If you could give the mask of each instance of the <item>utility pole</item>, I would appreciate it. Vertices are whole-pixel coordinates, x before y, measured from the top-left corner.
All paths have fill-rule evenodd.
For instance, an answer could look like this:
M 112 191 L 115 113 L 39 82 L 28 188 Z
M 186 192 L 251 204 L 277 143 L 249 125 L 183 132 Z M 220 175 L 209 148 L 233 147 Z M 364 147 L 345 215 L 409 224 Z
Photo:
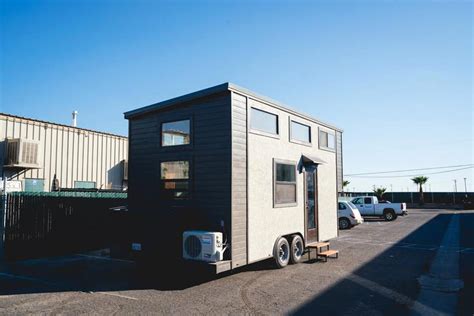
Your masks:
M 467 179 L 468 178 L 464 177 L 464 183 L 465 189 L 465 193 L 467 193 Z
M 455 196 L 457 191 L 457 181 L 456 179 L 452 180 L 454 181 L 454 185 L 453 200 L 453 204 L 456 204 L 456 200 Z
M 434 203 L 434 196 L 433 192 L 431 188 L 431 184 L 429 184 L 429 190 L 431 194 L 432 199 L 432 203 Z
M 1 203 L 0 208 L 0 267 L 4 261 L 5 257 L 5 251 L 4 253 L 5 243 L 5 235 L 6 219 L 7 197 L 7 176 L 5 170 L 3 166 L 2 171 L 3 191 L 1 196 L 0 199 Z

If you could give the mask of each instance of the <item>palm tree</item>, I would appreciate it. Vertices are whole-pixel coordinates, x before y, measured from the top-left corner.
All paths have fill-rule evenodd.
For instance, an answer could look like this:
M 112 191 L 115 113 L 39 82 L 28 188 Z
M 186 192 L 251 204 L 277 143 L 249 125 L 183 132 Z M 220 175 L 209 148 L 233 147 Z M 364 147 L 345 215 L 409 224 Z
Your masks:
M 419 186 L 420 200 L 420 205 L 423 205 L 424 203 L 424 197 L 423 190 L 422 186 L 427 182 L 429 178 L 424 176 L 418 176 L 411 179 L 413 182 Z
M 350 181 L 346 180 L 344 180 L 342 184 L 343 188 L 342 189 L 342 194 L 344 197 L 344 188 L 348 186 L 350 183 Z
M 380 188 L 375 188 L 373 191 L 375 195 L 376 195 L 379 200 L 383 200 L 383 196 L 387 189 L 384 187 L 378 187 Z

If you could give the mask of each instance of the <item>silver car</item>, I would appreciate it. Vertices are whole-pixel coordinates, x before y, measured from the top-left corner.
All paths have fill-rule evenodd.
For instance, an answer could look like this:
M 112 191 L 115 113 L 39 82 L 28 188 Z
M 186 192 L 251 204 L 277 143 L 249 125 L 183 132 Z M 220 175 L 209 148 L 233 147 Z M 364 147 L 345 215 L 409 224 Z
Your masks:
M 359 224 L 363 223 L 363 219 L 358 209 L 352 202 L 339 200 L 338 203 L 338 211 L 339 225 L 339 229 L 347 229 Z

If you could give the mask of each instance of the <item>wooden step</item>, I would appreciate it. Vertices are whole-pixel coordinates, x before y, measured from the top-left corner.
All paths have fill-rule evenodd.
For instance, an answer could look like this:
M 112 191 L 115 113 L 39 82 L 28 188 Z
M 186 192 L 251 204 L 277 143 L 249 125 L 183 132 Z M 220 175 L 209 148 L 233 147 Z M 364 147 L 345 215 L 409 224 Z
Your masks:
M 340 252 L 337 250 L 327 250 L 320 253 L 317 253 L 317 257 L 321 257 L 325 258 L 325 261 L 327 261 L 327 258 L 338 258 L 338 254 Z
M 327 250 L 329 250 L 330 244 L 329 242 L 314 242 L 306 245 L 306 247 L 308 250 L 308 260 L 311 260 L 311 249 L 316 249 L 316 254 L 320 253 L 321 252 L 321 248 L 327 247 L 326 251 Z
M 314 243 L 310 243 L 305 246 L 308 248 L 317 248 L 319 251 L 319 248 L 325 247 L 329 247 L 330 243 L 328 242 L 312 242 Z

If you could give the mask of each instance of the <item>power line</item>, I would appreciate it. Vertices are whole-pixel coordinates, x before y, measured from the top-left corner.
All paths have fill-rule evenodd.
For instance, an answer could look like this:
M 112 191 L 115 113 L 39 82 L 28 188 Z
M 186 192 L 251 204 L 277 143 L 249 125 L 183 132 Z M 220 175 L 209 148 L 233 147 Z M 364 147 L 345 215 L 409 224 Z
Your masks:
M 412 174 L 410 175 L 404 175 L 384 176 L 367 176 L 349 175 L 345 175 L 349 177 L 360 178 L 396 178 L 413 177 L 421 175 L 422 174 Z M 474 164 L 470 166 L 456 169 L 427 173 L 423 173 L 423 175 L 431 175 L 436 174 L 447 173 L 474 168 Z
M 403 172 L 418 171 L 426 170 L 443 169 L 449 168 L 468 167 L 473 167 L 474 165 L 474 164 L 467 164 L 463 165 L 443 166 L 439 167 L 421 168 L 415 169 L 395 170 L 391 171 L 371 172 L 366 173 L 348 174 L 344 176 L 350 176 L 369 175 L 378 174 L 397 173 Z

